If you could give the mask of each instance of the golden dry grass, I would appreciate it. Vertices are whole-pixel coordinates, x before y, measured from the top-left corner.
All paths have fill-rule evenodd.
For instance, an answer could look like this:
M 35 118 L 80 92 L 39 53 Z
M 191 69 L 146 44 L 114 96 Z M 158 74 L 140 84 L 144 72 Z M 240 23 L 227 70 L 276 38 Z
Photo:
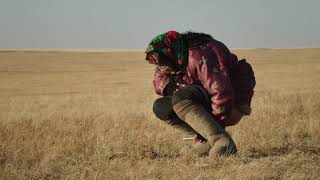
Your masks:
M 246 57 L 252 64 L 256 74 L 257 82 L 256 91 L 253 101 L 253 114 L 245 118 L 239 125 L 226 129 L 232 134 L 239 148 L 239 156 L 224 158 L 197 157 L 193 156 L 185 157 L 178 156 L 178 152 L 183 144 L 181 134 L 155 118 L 151 110 L 152 103 L 158 97 L 153 93 L 152 80 L 154 67 L 144 62 L 144 54 L 140 52 L 118 52 L 96 53 L 62 52 L 0 52 L 0 179 L 319 179 L 320 175 L 320 60 L 320 49 L 275 50 L 269 49 L 257 49 L 255 50 L 233 50 L 240 58 Z

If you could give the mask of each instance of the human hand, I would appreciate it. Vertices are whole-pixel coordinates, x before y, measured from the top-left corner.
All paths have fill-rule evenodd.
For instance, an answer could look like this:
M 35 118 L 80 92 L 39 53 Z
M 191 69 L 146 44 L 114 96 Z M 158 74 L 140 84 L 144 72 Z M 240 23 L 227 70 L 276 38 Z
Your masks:
M 208 141 L 207 140 L 199 134 L 195 134 L 193 137 L 195 142 L 201 143 L 204 144 Z

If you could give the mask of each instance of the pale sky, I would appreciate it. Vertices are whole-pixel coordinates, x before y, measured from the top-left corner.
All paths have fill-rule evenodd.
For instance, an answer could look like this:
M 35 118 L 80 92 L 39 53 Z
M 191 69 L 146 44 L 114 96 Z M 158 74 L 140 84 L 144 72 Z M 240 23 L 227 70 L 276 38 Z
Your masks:
M 160 1 L 148 0 L 0 0 L 0 48 L 144 48 L 155 35 L 171 30 L 182 32 L 192 30 L 211 34 L 214 38 L 223 42 L 230 48 L 279 48 L 320 47 L 320 0 L 314 0 L 185 0 L 164 0 Z

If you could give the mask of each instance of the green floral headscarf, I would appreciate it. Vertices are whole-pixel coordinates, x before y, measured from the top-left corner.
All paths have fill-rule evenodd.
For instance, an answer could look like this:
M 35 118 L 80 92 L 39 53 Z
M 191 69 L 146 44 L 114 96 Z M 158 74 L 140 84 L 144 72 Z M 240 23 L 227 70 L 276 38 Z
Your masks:
M 161 34 L 153 38 L 147 48 L 146 53 L 146 59 L 149 63 L 168 66 L 176 70 L 180 70 L 186 67 L 188 63 L 188 50 L 187 45 L 183 38 L 182 39 L 182 35 L 175 31 L 170 31 L 163 34 Z

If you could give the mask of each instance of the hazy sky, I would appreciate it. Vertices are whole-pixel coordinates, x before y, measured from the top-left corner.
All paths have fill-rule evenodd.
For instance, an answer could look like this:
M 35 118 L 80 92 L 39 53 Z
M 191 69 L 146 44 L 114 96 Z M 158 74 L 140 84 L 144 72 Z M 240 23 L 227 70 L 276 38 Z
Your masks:
M 145 0 L 28 0 L 0 0 L 0 48 L 144 48 L 153 36 L 169 30 L 176 30 L 181 32 L 191 30 L 205 32 L 210 34 L 230 47 L 237 48 L 272 47 L 320 47 L 320 0 L 314 0 L 196 0 L 165 0 L 159 1 Z

